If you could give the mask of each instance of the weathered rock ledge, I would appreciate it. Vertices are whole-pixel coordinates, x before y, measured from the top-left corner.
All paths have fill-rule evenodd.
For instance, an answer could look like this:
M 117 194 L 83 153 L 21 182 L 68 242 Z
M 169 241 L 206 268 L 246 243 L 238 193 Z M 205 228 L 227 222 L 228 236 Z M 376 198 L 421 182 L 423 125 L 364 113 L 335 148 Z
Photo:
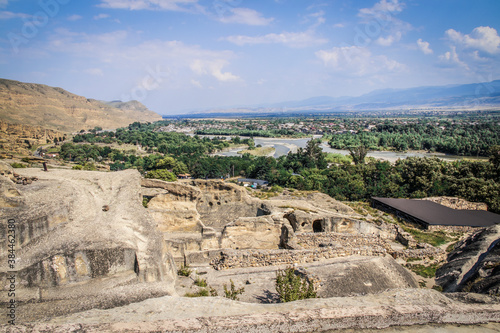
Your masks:
M 12 327 L 6 326 L 0 327 L 0 332 L 160 332 L 322 332 L 337 329 L 385 328 L 392 326 L 404 326 L 426 324 L 474 324 L 500 321 L 500 304 L 475 304 L 465 303 L 450 299 L 436 291 L 423 289 L 405 289 L 368 296 L 306 300 L 289 303 L 275 304 L 253 304 L 231 301 L 224 298 L 206 298 L 190 299 L 167 296 L 108 310 L 93 310 L 64 317 L 55 318 L 50 321 Z

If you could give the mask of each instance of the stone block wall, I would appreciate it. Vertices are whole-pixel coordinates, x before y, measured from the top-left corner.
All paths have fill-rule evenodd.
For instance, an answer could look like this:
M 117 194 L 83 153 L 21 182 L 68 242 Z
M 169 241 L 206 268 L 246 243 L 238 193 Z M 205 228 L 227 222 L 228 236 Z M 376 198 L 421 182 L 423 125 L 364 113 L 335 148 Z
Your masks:
M 278 265 L 289 265 L 314 262 L 322 260 L 353 255 L 366 256 L 383 256 L 387 254 L 386 249 L 378 246 L 364 246 L 349 248 L 341 246 L 337 247 L 329 247 L 313 249 L 299 250 L 286 250 L 282 249 L 278 250 L 222 250 L 219 257 L 211 261 L 211 265 L 218 270 L 249 267 L 260 267 Z
M 390 252 L 390 246 L 385 239 L 377 236 L 370 236 L 358 234 L 327 233 L 304 233 L 302 234 L 297 234 L 295 239 L 298 244 L 305 249 L 311 249 L 320 247 L 341 246 L 345 248 L 364 247 L 377 246 L 385 249 Z

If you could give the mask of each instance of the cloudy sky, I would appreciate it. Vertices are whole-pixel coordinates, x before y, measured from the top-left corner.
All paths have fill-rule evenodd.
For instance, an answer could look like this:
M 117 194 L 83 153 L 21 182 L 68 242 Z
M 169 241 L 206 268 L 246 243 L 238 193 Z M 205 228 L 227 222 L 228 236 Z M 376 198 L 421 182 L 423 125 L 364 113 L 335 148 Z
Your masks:
M 298 100 L 316 96 L 357 96 L 377 89 L 482 82 L 500 79 L 500 0 L 490 0 L 207 0 L 0 0 L 0 77 L 61 87 L 73 93 L 101 100 L 138 100 L 159 114 L 181 114 L 190 110 Z

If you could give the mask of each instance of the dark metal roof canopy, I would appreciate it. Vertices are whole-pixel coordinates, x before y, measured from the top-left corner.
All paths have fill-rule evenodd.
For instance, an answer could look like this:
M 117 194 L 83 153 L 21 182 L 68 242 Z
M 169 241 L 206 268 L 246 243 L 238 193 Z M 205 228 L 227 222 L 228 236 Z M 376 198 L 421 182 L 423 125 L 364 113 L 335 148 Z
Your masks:
M 426 200 L 399 199 L 389 198 L 384 198 L 372 197 L 374 203 L 394 209 L 421 221 L 423 224 L 430 225 L 457 226 L 486 227 L 500 223 L 500 215 L 486 211 L 476 210 L 457 210 Z

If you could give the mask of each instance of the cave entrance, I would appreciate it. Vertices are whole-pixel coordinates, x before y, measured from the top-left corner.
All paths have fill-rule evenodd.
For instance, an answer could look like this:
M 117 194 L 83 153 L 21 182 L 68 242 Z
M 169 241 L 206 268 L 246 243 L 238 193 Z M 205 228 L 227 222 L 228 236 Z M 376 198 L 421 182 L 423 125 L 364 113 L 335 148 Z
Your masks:
M 323 232 L 324 232 L 324 230 L 322 220 L 315 220 L 312 225 L 314 233 Z

